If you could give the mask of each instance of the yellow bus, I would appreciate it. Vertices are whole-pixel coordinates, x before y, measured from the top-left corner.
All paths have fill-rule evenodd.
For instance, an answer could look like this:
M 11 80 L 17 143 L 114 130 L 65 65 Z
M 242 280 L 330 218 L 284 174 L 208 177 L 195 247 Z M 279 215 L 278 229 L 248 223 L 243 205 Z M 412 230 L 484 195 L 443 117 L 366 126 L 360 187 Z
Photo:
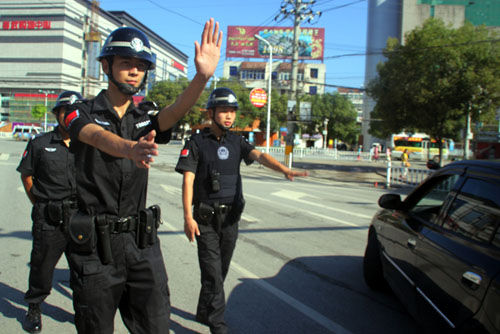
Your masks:
M 404 150 L 407 149 L 410 159 L 415 160 L 430 160 L 439 161 L 439 149 L 438 142 L 427 135 L 422 133 L 409 134 L 403 133 L 391 135 L 392 159 L 400 159 Z M 445 160 L 448 156 L 448 140 L 443 140 L 443 149 L 442 153 Z

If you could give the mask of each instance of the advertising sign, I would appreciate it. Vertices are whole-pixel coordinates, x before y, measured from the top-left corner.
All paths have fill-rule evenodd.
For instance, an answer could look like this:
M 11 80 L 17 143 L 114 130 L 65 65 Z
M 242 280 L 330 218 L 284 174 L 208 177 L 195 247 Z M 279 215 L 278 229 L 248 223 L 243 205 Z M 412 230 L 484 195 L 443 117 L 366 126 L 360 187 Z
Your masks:
M 257 34 L 268 41 L 273 46 L 273 58 L 292 58 L 293 36 L 293 27 L 253 26 L 228 26 L 227 35 L 226 57 L 253 58 L 268 58 L 269 54 L 268 45 L 253 36 Z M 324 54 L 324 28 L 301 27 L 299 39 L 299 59 L 306 60 L 323 60 Z
M 250 101 L 255 107 L 259 108 L 263 107 L 266 103 L 267 99 L 267 94 L 265 90 L 261 88 L 255 88 L 251 90 L 250 95 Z

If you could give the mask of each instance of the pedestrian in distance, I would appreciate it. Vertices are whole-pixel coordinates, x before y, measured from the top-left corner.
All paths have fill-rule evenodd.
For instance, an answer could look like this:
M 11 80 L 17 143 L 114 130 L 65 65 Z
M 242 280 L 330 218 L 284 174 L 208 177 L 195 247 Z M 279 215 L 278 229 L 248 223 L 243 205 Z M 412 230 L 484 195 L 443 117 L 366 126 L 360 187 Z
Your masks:
M 41 311 L 41 304 L 50 293 L 51 289 L 54 270 L 59 259 L 66 250 L 66 240 L 64 227 L 67 220 L 76 207 L 76 188 L 74 172 L 74 156 L 69 150 L 70 139 L 63 122 L 66 107 L 84 98 L 79 93 L 72 91 L 65 91 L 59 95 L 52 111 L 58 123 L 57 127 L 52 131 L 37 136 L 29 141 L 23 155 L 17 171 L 21 173 L 21 180 L 27 195 L 33 206 L 31 216 L 33 221 L 32 230 L 33 243 L 31 255 L 28 285 L 28 290 L 25 295 L 25 300 L 29 306 L 23 322 L 23 329 L 31 333 L 38 333 L 42 330 Z
M 404 150 L 401 156 L 402 165 L 403 173 L 402 177 L 405 181 L 407 178 L 408 172 L 408 168 L 411 166 L 409 160 L 409 158 L 408 149 L 404 149 Z
M 68 251 L 75 316 L 75 325 L 78 333 L 113 333 L 115 312 L 119 310 L 124 323 L 130 333 L 169 333 L 170 303 L 167 274 L 157 234 L 161 218 L 161 210 L 157 204 L 146 208 L 148 170 L 158 152 L 158 144 L 170 141 L 170 128 L 193 107 L 217 67 L 222 40 L 219 24 L 210 19 L 204 26 L 201 43 L 195 42 L 195 59 L 196 73 L 189 85 L 173 104 L 164 108 L 155 115 L 134 106 L 132 96 L 144 88 L 148 72 L 155 67 L 153 54 L 148 38 L 142 31 L 131 27 L 120 27 L 109 34 L 98 58 L 109 80 L 107 89 L 103 90 L 93 99 L 76 107 L 66 113 L 65 121 L 72 139 L 72 149 L 74 151 L 79 211 L 72 217 L 68 227 L 69 242 Z
M 211 121 L 211 125 L 189 139 L 181 151 L 175 171 L 183 174 L 182 197 L 184 213 L 184 230 L 188 240 L 192 242 L 196 239 L 198 247 L 198 256 L 201 275 L 201 287 L 195 320 L 209 326 L 212 333 L 227 333 L 227 326 L 224 320 L 225 300 L 223 286 L 229 267 L 238 234 L 238 224 L 245 205 L 242 189 L 240 166 L 242 159 L 247 164 L 257 161 L 268 168 L 281 172 L 287 179 L 292 180 L 298 176 L 307 176 L 307 172 L 295 171 L 288 168 L 268 154 L 261 153 L 242 136 L 230 131 L 235 120 L 238 103 L 234 92 L 227 88 L 217 88 L 211 92 L 206 108 Z

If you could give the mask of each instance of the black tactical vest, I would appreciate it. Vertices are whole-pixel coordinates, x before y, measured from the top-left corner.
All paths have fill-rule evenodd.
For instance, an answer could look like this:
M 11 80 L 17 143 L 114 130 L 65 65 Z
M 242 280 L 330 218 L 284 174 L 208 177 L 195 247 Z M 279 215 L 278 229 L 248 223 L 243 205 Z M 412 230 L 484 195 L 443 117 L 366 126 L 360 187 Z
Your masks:
M 210 204 L 217 202 L 220 204 L 232 204 L 237 202 L 241 197 L 241 185 L 240 164 L 242 159 L 241 154 L 240 137 L 229 132 L 219 143 L 212 134 L 201 133 L 192 137 L 198 147 L 199 160 L 194 183 L 194 194 L 193 203 L 196 204 L 202 202 Z

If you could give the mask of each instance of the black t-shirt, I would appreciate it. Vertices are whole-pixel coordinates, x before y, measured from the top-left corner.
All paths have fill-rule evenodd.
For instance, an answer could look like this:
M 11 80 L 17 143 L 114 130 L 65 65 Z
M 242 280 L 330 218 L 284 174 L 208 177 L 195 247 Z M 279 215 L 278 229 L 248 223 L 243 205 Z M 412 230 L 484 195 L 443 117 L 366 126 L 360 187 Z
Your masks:
M 52 131 L 38 136 L 29 141 L 23 155 L 19 165 L 16 170 L 23 175 L 33 176 L 33 185 L 31 192 L 37 200 L 62 200 L 75 194 L 76 190 L 76 185 L 74 173 L 74 157 L 65 144 L 57 128 Z
M 125 139 L 137 140 L 154 129 L 157 134 L 154 140 L 158 143 L 167 143 L 170 139 L 171 131 L 160 132 L 156 116 L 152 116 L 131 104 L 121 119 L 112 106 L 103 90 L 96 98 L 76 105 L 65 113 L 65 123 L 72 139 L 71 149 L 75 154 L 77 189 L 81 209 L 90 214 L 104 213 L 121 217 L 137 214 L 139 210 L 145 207 L 147 190 L 148 170 L 137 167 L 134 161 L 124 158 L 117 158 L 79 141 L 78 136 L 82 128 L 88 124 L 95 124 Z

